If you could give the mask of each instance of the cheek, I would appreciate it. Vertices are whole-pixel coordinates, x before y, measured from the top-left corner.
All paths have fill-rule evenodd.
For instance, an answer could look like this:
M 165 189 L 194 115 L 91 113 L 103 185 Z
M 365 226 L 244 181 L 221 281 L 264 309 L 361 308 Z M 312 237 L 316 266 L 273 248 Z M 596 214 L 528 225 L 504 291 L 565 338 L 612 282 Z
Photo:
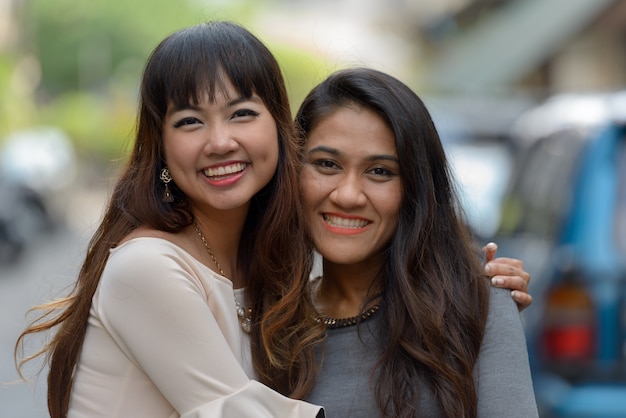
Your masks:
M 280 157 L 280 148 L 279 144 L 278 135 L 276 129 L 270 129 L 265 141 L 259 142 L 260 147 L 262 147 L 259 151 L 265 153 L 265 160 L 274 167 L 274 172 L 278 165 L 278 161 Z
M 162 145 L 163 155 L 166 161 L 167 161 L 172 157 L 173 153 L 172 147 L 173 139 L 170 135 L 164 134 L 162 140 Z
M 306 167 L 301 170 L 300 175 L 299 181 L 300 195 L 306 211 L 308 212 L 311 207 L 315 204 L 316 197 L 319 186 L 312 175 L 309 169 Z
M 193 160 L 198 153 L 202 151 L 197 141 L 193 141 L 193 137 L 173 134 L 168 135 L 164 135 L 162 144 L 164 158 L 169 163 L 174 163 L 177 161 L 186 161 Z
M 394 232 L 397 227 L 398 223 L 398 218 L 403 199 L 403 195 L 400 187 L 396 187 L 383 195 L 378 198 L 381 203 L 381 212 L 386 219 L 391 228 Z
M 259 130 L 256 136 L 250 135 L 250 140 L 244 144 L 249 157 L 255 161 L 256 167 L 260 174 L 265 175 L 270 177 L 274 175 L 278 167 L 278 163 L 280 156 L 280 147 L 276 129 L 270 126 L 266 126 L 264 130 Z
M 327 202 L 336 186 L 334 177 L 320 174 L 313 168 L 309 167 L 305 167 L 300 174 L 299 184 L 300 186 L 300 193 L 306 215 L 310 220 L 317 218 L 319 211 L 327 207 Z
M 265 149 L 269 150 L 267 157 L 268 160 L 274 169 L 274 171 L 275 171 L 278 165 L 279 155 L 280 154 L 279 149 L 279 145 L 277 140 L 275 140 L 270 146 Z

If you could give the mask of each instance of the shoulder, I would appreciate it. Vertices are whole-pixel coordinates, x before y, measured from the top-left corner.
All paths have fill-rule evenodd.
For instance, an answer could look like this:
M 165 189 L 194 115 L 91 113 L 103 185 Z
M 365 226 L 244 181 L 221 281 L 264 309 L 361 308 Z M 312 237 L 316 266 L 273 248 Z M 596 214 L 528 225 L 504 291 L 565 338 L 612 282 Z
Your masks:
M 165 292 L 172 291 L 173 286 L 191 288 L 198 292 L 205 293 L 218 277 L 207 267 L 196 259 L 182 247 L 164 238 L 150 237 L 143 236 L 129 239 L 125 241 L 117 247 L 110 250 L 110 254 L 100 280 L 100 287 L 117 292 L 121 290 L 142 288 L 144 292 Z
M 120 266 L 126 267 L 133 266 L 140 266 L 143 268 L 152 269 L 185 257 L 185 250 L 169 240 L 163 238 L 145 237 L 136 237 L 125 241 L 116 247 L 110 250 L 109 258 L 107 263 L 107 267 Z
M 124 321 L 119 312 L 131 312 L 134 316 L 139 311 L 153 313 L 168 306 L 190 306 L 199 302 L 205 305 L 217 293 L 222 294 L 228 290 L 232 293 L 232 288 L 213 272 L 175 244 L 161 238 L 139 237 L 127 241 L 113 249 L 101 275 L 96 292 L 92 300 L 92 307 L 97 315 L 110 321 L 114 318 L 118 318 L 121 325 Z
M 141 226 L 134 230 L 121 240 L 116 247 L 110 250 L 110 254 L 108 264 L 117 263 L 129 263 L 133 265 L 143 263 L 145 268 L 150 268 L 153 264 L 147 265 L 146 262 L 152 261 L 157 266 L 174 261 L 184 260 L 188 262 L 193 261 L 198 262 L 193 256 L 193 247 L 191 247 L 185 233 L 181 232 L 175 233 L 163 231 L 144 226 Z
M 504 334 L 511 335 L 519 335 L 523 337 L 523 328 L 520 313 L 516 304 L 512 297 L 509 289 L 496 288 L 490 285 L 490 290 L 489 307 L 485 333 L 485 338 L 488 339 L 494 335 L 498 335 L 499 340 Z
M 511 297 L 510 290 L 491 287 L 488 319 L 478 361 L 474 370 L 475 376 L 478 386 L 478 397 L 479 417 L 537 417 L 525 337 L 520 314 L 515 303 Z M 518 405 L 512 409 L 511 405 Z
M 515 313 L 519 313 L 517 306 L 511 295 L 511 290 L 503 288 L 497 288 L 493 286 L 489 286 L 490 290 L 489 304 L 491 309 L 511 311 L 514 311 Z
M 511 289 L 497 288 L 490 285 L 489 310 L 489 316 L 506 314 L 508 315 L 512 315 L 517 318 L 520 317 L 518 308 L 511 295 Z

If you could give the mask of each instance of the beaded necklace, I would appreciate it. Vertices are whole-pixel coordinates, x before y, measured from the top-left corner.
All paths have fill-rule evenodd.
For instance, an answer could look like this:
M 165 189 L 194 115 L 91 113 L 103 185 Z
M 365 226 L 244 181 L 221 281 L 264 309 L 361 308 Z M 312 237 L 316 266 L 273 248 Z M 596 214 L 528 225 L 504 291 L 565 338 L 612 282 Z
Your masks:
M 344 318 L 335 318 L 323 316 L 316 316 L 315 321 L 319 323 L 323 323 L 327 329 L 333 329 L 347 327 L 355 325 L 368 319 L 381 309 L 378 303 L 364 312 L 358 315 L 352 317 Z
M 335 318 L 319 315 L 313 318 L 317 323 L 321 323 L 328 329 L 342 328 L 352 326 L 367 320 L 380 310 L 380 304 L 376 304 L 367 309 L 366 311 L 351 317 L 343 318 Z M 318 277 L 314 280 L 316 283 L 313 288 L 312 296 L 314 305 L 315 305 L 314 297 L 315 291 L 322 281 L 322 277 Z

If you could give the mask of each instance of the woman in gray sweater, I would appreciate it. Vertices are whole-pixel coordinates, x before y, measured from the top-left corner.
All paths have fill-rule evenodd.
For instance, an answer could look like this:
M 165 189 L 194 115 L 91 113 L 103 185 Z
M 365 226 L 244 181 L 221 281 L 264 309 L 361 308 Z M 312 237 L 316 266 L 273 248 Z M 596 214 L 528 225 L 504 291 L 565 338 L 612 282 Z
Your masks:
M 537 417 L 537 411 L 532 386 L 524 335 L 517 307 L 507 291 L 490 287 L 485 277 L 476 246 L 461 214 L 449 166 L 438 133 L 424 104 L 412 90 L 393 77 L 371 69 L 340 70 L 319 85 L 307 96 L 296 117 L 301 136 L 303 156 L 300 183 L 310 237 L 323 259 L 323 275 L 313 281 L 312 294 L 319 326 L 326 328 L 326 339 L 315 348 L 320 367 L 314 385 L 305 400 L 325 406 L 326 417 Z

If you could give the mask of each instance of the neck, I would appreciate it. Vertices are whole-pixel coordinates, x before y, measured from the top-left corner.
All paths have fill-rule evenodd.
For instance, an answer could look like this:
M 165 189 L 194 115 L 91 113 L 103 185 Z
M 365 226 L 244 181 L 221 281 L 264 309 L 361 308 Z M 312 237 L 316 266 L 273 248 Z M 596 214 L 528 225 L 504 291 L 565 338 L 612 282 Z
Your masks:
M 379 266 L 347 265 L 336 264 L 325 259 L 323 263 L 323 277 L 315 290 L 314 297 L 315 304 L 320 314 L 331 317 L 340 318 L 355 316 L 362 312 L 364 308 L 369 308 L 365 304 L 368 299 L 380 291 L 373 286 Z
M 196 222 L 224 272 L 225 276 L 233 282 L 234 288 L 239 288 L 244 286 L 243 278 L 241 277 L 238 266 L 238 256 L 241 237 L 245 221 L 245 216 L 224 216 L 218 219 L 213 216 L 207 216 L 203 213 L 196 213 Z M 195 226 L 190 226 L 190 233 L 193 233 L 201 251 L 205 250 L 195 231 Z

